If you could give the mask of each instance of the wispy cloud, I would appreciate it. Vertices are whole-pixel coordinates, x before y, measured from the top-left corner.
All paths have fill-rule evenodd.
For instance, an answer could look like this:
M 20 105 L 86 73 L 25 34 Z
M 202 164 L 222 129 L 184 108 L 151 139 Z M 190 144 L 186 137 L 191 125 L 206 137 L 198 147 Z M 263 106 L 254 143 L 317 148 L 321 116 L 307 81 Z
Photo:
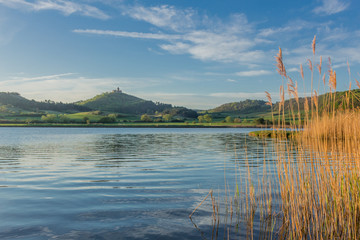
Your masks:
M 260 76 L 273 74 L 273 72 L 265 70 L 250 70 L 252 71 L 247 71 L 237 72 L 236 75 L 238 76 L 245 77 L 249 77 Z
M 287 68 L 287 72 L 300 72 L 300 68 L 293 67 L 288 69 Z
M 279 27 L 275 27 L 267 28 L 259 30 L 258 36 L 261 37 L 266 37 L 275 36 L 281 34 L 297 32 L 306 28 L 311 28 L 313 27 L 310 22 L 304 21 L 305 20 L 301 20 L 297 19 L 299 20 L 288 22 L 285 26 Z
M 136 32 L 116 31 L 106 30 L 86 29 L 76 29 L 72 31 L 75 33 L 91 34 L 100 35 L 106 35 L 120 37 L 139 38 L 143 39 L 147 39 L 164 40 L 169 41 L 181 39 L 184 37 L 180 35 L 163 34 L 159 33 L 146 33 Z
M 16 80 L 18 82 L 37 81 L 41 81 L 46 80 L 58 79 L 67 76 L 73 75 L 76 73 L 65 73 L 61 74 L 49 75 L 34 77 L 13 77 L 12 80 Z
M 188 54 L 194 58 L 204 61 L 233 62 L 238 62 L 244 64 L 251 64 L 259 62 L 265 57 L 264 51 L 254 48 L 263 41 L 254 41 L 254 26 L 248 22 L 245 14 L 234 14 L 226 21 L 219 20 L 215 18 L 211 19 L 206 15 L 201 16 L 195 11 L 191 9 L 179 9 L 172 6 L 164 5 L 156 7 L 147 7 L 136 5 L 138 6 L 129 7 L 124 10 L 124 14 L 134 19 L 144 21 L 164 31 L 172 30 L 167 33 L 152 33 L 130 32 L 92 29 L 77 29 L 73 31 L 77 33 L 99 34 L 135 38 L 163 40 L 166 43 L 159 43 L 159 47 L 163 50 L 172 54 Z
M 236 80 L 228 78 L 228 79 L 225 80 L 228 82 L 238 82 Z
M 322 14 L 329 15 L 335 14 L 343 11 L 347 9 L 350 5 L 350 3 L 342 0 L 322 0 L 322 5 L 315 8 L 313 11 L 318 14 Z
M 147 8 L 143 6 L 138 5 L 136 6 L 123 8 L 123 14 L 131 17 L 138 20 L 146 21 L 155 26 L 160 27 L 168 28 L 177 31 L 194 28 L 195 26 L 195 22 L 193 18 L 197 15 L 197 12 L 191 8 L 182 10 L 176 8 L 172 6 L 167 5 L 157 6 Z
M 110 15 L 108 15 L 99 9 L 93 6 L 86 4 L 78 3 L 66 0 L 37 0 L 32 2 L 25 0 L 0 0 L 0 4 L 4 5 L 11 8 L 20 9 L 30 11 L 34 11 L 53 10 L 58 11 L 62 13 L 67 16 L 76 13 L 85 16 L 101 19 L 108 19 Z

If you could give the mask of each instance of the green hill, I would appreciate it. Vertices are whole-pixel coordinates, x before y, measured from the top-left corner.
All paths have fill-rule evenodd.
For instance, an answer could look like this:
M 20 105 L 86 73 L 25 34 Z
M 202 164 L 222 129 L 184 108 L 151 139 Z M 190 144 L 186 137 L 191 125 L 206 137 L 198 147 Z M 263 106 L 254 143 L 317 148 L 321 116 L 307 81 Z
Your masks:
M 349 93 L 349 91 L 343 91 L 341 92 L 336 92 L 336 94 L 334 94 L 335 98 L 335 107 L 336 109 L 342 106 L 344 107 L 347 106 L 346 97 Z M 360 89 L 350 90 L 350 96 L 349 107 L 352 108 L 360 107 Z M 332 96 L 331 98 L 330 93 L 326 93 L 319 96 L 318 95 L 319 110 L 321 111 L 327 107 L 331 104 L 332 107 L 334 103 L 329 103 L 331 102 Z M 292 100 L 286 100 L 284 104 L 285 111 L 291 110 L 290 109 L 292 104 L 292 108 L 296 111 L 297 111 L 297 103 L 295 99 L 290 99 Z M 299 102 L 300 110 L 302 111 L 304 110 L 305 100 L 307 98 L 299 98 Z M 278 111 L 279 107 L 279 103 L 277 102 L 274 106 L 274 112 Z M 307 96 L 308 103 L 310 107 L 311 98 Z
M 219 113 L 223 112 L 230 113 L 236 113 L 243 114 L 255 112 L 264 112 L 269 111 L 271 110 L 269 106 L 268 105 L 267 106 L 265 101 L 259 100 L 250 100 L 248 99 L 243 101 L 237 102 L 227 103 L 213 109 L 207 111 L 210 113 Z
M 23 111 L 30 112 L 49 111 L 66 112 L 74 112 L 87 111 L 88 108 L 81 106 L 73 104 L 58 103 L 48 100 L 49 101 L 40 102 L 33 100 L 29 100 L 23 97 L 19 93 L 13 92 L 0 92 L 0 106 L 1 106 L 0 110 L 3 112 L 7 112 L 11 113 L 11 111 L 20 112 L 20 111 L 25 112 Z
M 130 95 L 124 93 L 118 90 L 114 90 L 113 92 L 109 92 L 103 93 L 92 98 L 84 101 L 77 102 L 78 105 L 86 107 L 92 110 L 98 110 L 102 111 L 120 113 L 141 114 L 145 113 L 152 114 L 156 112 L 156 111 L 161 112 L 168 108 L 172 108 L 171 104 L 156 103 L 149 101 Z

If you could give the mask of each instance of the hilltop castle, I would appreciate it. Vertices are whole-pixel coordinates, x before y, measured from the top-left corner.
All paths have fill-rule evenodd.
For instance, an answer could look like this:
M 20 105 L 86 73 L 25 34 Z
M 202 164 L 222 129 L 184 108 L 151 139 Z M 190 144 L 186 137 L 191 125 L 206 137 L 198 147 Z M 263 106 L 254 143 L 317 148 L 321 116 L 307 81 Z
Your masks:
M 122 89 L 121 91 L 119 87 L 118 87 L 111 92 L 116 93 L 122 93 Z

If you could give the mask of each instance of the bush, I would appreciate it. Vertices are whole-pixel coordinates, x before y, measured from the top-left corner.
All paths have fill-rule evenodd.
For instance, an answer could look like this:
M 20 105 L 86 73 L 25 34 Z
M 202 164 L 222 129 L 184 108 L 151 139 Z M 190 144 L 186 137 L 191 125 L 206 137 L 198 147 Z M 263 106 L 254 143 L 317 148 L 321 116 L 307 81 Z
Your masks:
M 254 123 L 258 125 L 264 125 L 265 123 L 265 119 L 263 118 L 259 118 L 255 119 Z
M 170 122 L 172 119 L 172 115 L 170 114 L 166 114 L 162 116 L 163 120 L 166 122 Z
M 203 116 L 204 120 L 205 121 L 209 123 L 212 122 L 212 118 L 211 115 L 207 114 Z
M 234 121 L 234 123 L 241 123 L 241 119 L 239 118 L 235 118 Z
M 48 115 L 43 115 L 41 118 L 41 119 L 43 122 L 52 123 L 56 122 L 57 118 L 57 115 L 55 114 L 46 114 Z
M 83 116 L 83 122 L 86 123 L 89 121 L 89 118 L 85 116 L 84 118 Z
M 225 119 L 225 122 L 229 123 L 233 123 L 234 121 L 234 120 L 231 116 L 227 116 Z
M 142 122 L 152 122 L 153 121 L 151 117 L 149 115 L 145 114 L 143 114 L 140 119 Z
M 116 122 L 116 118 L 107 116 L 105 116 L 101 118 L 98 120 L 98 123 L 112 123 Z

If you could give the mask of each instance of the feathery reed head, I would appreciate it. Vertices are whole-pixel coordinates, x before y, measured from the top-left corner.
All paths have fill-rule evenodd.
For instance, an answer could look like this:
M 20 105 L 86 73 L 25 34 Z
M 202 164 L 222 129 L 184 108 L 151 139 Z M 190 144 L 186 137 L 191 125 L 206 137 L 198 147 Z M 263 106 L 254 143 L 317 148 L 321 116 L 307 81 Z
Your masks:
M 272 100 L 271 96 L 269 92 L 265 91 L 265 92 L 268 102 L 266 102 L 266 105 L 272 106 L 273 104 L 272 105 Z
M 313 101 L 315 105 L 316 109 L 318 109 L 318 94 L 316 90 L 314 90 Z
M 307 61 L 308 61 L 308 65 L 310 70 L 313 71 L 313 67 L 312 62 L 309 58 Z
M 282 56 L 282 51 L 280 47 L 279 46 L 279 51 L 277 55 L 276 57 L 275 55 L 275 58 L 277 63 L 276 67 L 277 65 L 277 70 L 280 75 L 284 77 L 286 77 L 286 72 L 285 67 L 283 63 Z
M 330 88 L 336 91 L 337 82 L 336 78 L 336 74 L 335 70 L 330 69 L 332 70 L 330 70 L 329 82 Z
M 313 53 L 315 56 L 316 39 L 316 35 L 315 35 L 312 42 L 312 47 Z
M 332 64 L 331 59 L 332 58 L 328 57 L 328 71 L 330 75 L 330 71 L 332 70 Z
M 316 65 L 318 69 L 319 73 L 319 75 L 321 75 L 322 67 L 322 56 L 320 56 L 320 60 L 319 64 Z
M 308 98 L 306 97 L 305 96 L 304 109 L 307 114 L 309 111 L 309 107 Z
M 360 89 L 360 85 L 359 81 L 356 80 L 358 79 L 355 79 L 357 87 Z
M 303 80 L 304 80 L 304 73 L 302 64 L 300 64 L 300 73 Z

